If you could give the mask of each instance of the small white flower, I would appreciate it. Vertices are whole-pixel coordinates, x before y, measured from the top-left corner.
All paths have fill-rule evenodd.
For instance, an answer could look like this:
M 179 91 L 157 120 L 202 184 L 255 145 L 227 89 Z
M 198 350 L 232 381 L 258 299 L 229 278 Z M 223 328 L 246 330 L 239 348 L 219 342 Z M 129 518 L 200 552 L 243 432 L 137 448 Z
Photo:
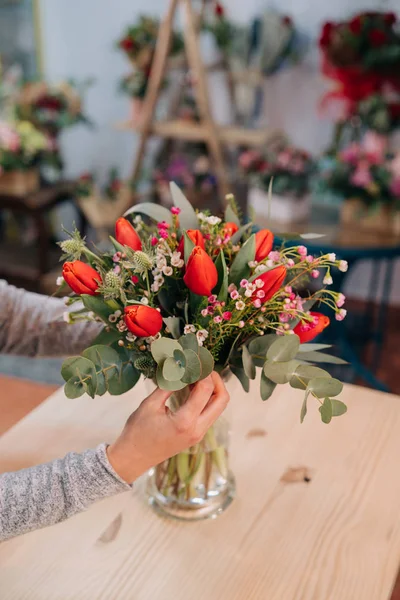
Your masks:
M 254 283 L 249 283 L 251 282 L 247 283 L 246 288 L 248 290 L 254 292 L 256 289 L 256 284 Z
M 167 262 L 165 258 L 166 257 L 159 257 L 161 258 L 157 258 L 157 260 L 156 265 L 158 269 L 163 270 L 163 268 L 167 266 Z
M 245 322 L 244 321 L 240 321 L 238 324 L 238 325 L 239 328 L 243 328 L 245 326 Z
M 326 274 L 323 280 L 323 284 L 326 285 L 331 285 L 333 282 L 332 277 L 328 274 Z
M 118 319 L 116 315 L 115 317 L 115 314 L 110 314 L 112 315 L 109 315 L 108 319 L 110 323 L 116 323 Z
M 128 332 L 126 336 L 127 341 L 132 343 L 133 342 L 137 339 L 137 335 L 136 337 L 133 333 L 129 332 Z
M 241 300 L 237 302 L 236 303 L 235 305 L 237 310 L 243 310 L 245 307 L 245 303 Z
M 184 334 L 193 333 L 197 332 L 196 331 L 196 327 L 192 324 L 189 324 L 184 326 Z
M 123 332 L 127 330 L 127 328 L 125 322 L 122 320 L 120 320 L 117 324 L 117 329 L 121 332 Z
M 206 218 L 207 223 L 208 223 L 213 226 L 218 224 L 221 223 L 221 219 L 219 217 L 213 216 L 211 216 Z
M 196 333 L 197 340 L 200 346 L 202 346 L 205 340 L 208 336 L 208 332 L 205 330 L 201 330 Z
M 96 317 L 95 313 L 93 311 L 89 311 L 91 312 L 88 312 L 88 317 L 92 319 L 95 319 Z
M 330 253 L 326 255 L 328 256 L 327 257 L 328 261 L 333 262 L 337 261 L 336 260 L 336 254 L 334 253 Z
M 338 267 L 341 272 L 347 272 L 348 268 L 348 262 L 344 260 L 340 260 Z
M 258 265 L 257 261 L 250 261 L 249 260 L 248 265 L 250 268 L 254 268 Z
M 140 300 L 141 304 L 148 305 L 149 303 L 148 297 L 147 299 L 144 295 Z
M 156 268 L 152 270 L 152 274 L 155 276 L 160 275 L 161 272 L 160 269 Z
M 69 323 L 67 324 L 72 324 L 73 322 L 72 318 L 71 317 L 71 313 L 69 311 L 65 311 L 63 314 L 63 318 L 64 322 Z
M 165 276 L 171 276 L 173 274 L 173 270 L 172 267 L 168 266 L 164 266 L 162 270 Z
M 261 273 L 265 272 L 267 268 L 266 265 L 262 264 L 261 265 L 257 265 L 257 267 L 255 269 L 255 273 Z M 259 279 L 258 281 L 260 281 Z
M 263 323 L 264 323 L 264 317 L 260 316 L 258 318 L 258 322 Z
M 273 267 L 275 263 L 274 262 L 273 260 L 269 259 L 265 262 L 267 263 L 265 263 L 268 268 Z
M 246 290 L 244 295 L 249 298 L 252 297 L 253 293 L 253 291 L 248 289 Z
M 260 288 L 264 287 L 264 283 L 262 279 L 256 279 L 255 282 L 256 288 Z
M 201 212 L 200 211 L 197 215 L 198 219 L 201 221 L 205 221 L 207 218 L 205 214 Z
M 142 217 L 139 215 L 137 215 L 133 220 L 134 224 L 141 224 L 142 222 Z
M 171 258 L 171 265 L 175 267 L 180 268 L 183 266 L 184 262 L 181 257 L 181 253 L 179 252 L 173 252 Z
M 155 280 L 151 286 L 151 290 L 153 293 L 157 293 L 159 291 L 160 287 L 159 283 L 156 281 Z
M 62 276 L 58 276 L 56 280 L 56 284 L 57 286 L 61 286 L 64 282 L 64 278 Z
M 122 315 L 122 311 L 120 310 L 116 310 L 114 313 L 114 315 L 118 318 Z

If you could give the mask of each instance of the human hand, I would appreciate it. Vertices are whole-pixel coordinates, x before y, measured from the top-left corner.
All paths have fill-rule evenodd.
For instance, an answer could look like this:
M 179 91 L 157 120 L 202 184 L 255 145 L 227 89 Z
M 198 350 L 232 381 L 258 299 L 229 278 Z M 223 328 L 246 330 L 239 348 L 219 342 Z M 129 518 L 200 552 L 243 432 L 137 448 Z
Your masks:
M 138 409 L 131 414 L 121 434 L 114 443 L 109 446 L 107 451 L 108 458 L 112 466 L 119 476 L 130 484 L 150 468 L 156 465 L 201 441 L 209 428 L 222 413 L 229 402 L 229 395 L 220 376 L 214 371 L 211 375 L 195 384 L 186 403 L 173 414 L 166 406 L 166 402 L 173 392 L 169 392 L 158 388 L 142 402 Z

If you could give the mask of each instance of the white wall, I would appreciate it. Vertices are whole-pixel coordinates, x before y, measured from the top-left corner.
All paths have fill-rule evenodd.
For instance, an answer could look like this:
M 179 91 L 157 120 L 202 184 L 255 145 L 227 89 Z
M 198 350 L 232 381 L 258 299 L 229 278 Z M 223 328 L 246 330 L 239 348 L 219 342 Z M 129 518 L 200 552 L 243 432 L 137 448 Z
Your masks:
M 87 92 L 86 110 L 96 124 L 96 129 L 91 131 L 82 126 L 72 129 L 62 137 L 68 175 L 75 176 L 87 169 L 96 171 L 103 175 L 110 166 L 118 166 L 123 176 L 127 176 L 133 160 L 136 142 L 134 133 L 115 131 L 115 123 L 125 119 L 128 113 L 128 100 L 117 93 L 118 79 L 130 70 L 123 54 L 115 49 L 114 44 L 127 24 L 133 21 L 143 12 L 161 15 L 167 8 L 168 0 L 149 0 L 146 4 L 137 0 L 40 0 L 45 76 L 52 81 L 72 77 L 77 80 L 94 77 L 97 83 Z M 326 86 L 319 73 L 316 40 L 322 23 L 326 20 L 342 19 L 357 11 L 380 9 L 400 11 L 400 0 L 336 0 L 332 3 L 325 0 L 281 0 L 269 3 L 262 0 L 225 0 L 225 5 L 233 19 L 245 22 L 266 6 L 275 8 L 292 16 L 299 29 L 310 38 L 310 49 L 301 65 L 284 71 L 269 79 L 266 85 L 265 115 L 274 126 L 284 128 L 296 143 L 316 153 L 326 147 L 331 135 L 331 123 L 318 118 L 318 102 Z M 368 287 L 368 269 L 362 268 L 353 272 L 350 284 L 352 296 L 365 297 Z M 400 283 L 392 295 L 392 302 L 400 303 Z M 395 278 L 400 282 L 400 263 Z M 220 101 L 213 104 L 222 104 L 220 93 L 214 95 Z

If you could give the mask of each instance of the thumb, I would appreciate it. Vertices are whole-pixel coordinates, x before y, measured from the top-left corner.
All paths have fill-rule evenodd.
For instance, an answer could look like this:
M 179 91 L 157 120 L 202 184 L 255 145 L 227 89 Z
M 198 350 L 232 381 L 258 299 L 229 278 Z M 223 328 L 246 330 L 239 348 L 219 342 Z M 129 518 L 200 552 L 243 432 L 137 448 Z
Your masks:
M 154 405 L 155 406 L 160 407 L 164 407 L 168 399 L 169 399 L 173 392 L 168 390 L 164 390 L 158 387 L 147 397 L 145 401 Z

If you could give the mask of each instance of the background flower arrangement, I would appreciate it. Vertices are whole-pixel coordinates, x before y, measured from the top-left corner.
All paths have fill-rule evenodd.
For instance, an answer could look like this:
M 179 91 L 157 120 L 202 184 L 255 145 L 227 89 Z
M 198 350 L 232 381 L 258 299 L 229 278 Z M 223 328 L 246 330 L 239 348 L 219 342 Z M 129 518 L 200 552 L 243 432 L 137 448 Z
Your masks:
M 203 192 L 208 193 L 217 189 L 217 179 L 212 171 L 209 157 L 205 154 L 191 157 L 187 154 L 174 154 L 164 170 L 155 171 L 153 177 L 154 184 L 163 204 L 170 206 L 172 202 L 170 187 L 170 182 L 172 181 L 187 193 L 196 192 Z

